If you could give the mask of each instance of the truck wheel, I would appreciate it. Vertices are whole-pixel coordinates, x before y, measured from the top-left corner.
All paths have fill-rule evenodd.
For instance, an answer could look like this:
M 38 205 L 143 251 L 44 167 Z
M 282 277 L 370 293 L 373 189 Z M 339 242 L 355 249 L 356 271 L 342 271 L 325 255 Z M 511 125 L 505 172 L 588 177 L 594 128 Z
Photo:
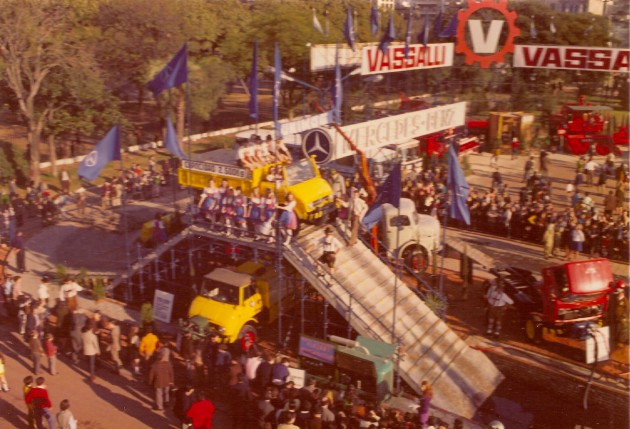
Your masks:
M 537 344 L 541 342 L 542 338 L 542 326 L 540 322 L 531 317 L 526 320 L 525 325 L 525 334 L 528 341 L 532 343 Z
M 239 341 L 245 340 L 246 339 L 254 343 L 257 341 L 257 332 L 255 327 L 251 325 L 247 324 L 241 328 L 241 329 L 238 336 Z
M 403 259 L 405 264 L 415 272 L 420 275 L 425 273 L 428 266 L 429 260 L 427 251 L 424 248 L 418 247 L 407 248 L 403 253 Z

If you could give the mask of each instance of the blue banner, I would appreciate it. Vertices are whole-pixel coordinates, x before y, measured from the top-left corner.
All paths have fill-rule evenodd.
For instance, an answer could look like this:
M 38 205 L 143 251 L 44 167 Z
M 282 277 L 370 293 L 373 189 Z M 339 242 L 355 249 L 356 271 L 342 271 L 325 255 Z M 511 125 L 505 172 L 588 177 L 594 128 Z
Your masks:
M 78 168 L 78 175 L 89 181 L 92 181 L 97 178 L 104 167 L 111 161 L 121 159 L 120 150 L 120 125 L 118 124 L 113 127 L 88 155 L 83 158 Z

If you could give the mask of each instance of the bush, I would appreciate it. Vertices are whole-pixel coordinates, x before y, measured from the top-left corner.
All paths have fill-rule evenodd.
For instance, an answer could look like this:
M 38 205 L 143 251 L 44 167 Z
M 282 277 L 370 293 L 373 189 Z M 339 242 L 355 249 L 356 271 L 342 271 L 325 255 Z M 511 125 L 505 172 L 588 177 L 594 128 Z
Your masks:
M 104 299 L 106 296 L 106 288 L 103 279 L 99 277 L 99 278 L 94 279 L 93 284 L 92 292 L 94 299 L 98 301 L 99 300 Z
M 24 187 L 28 184 L 28 163 L 25 156 L 25 153 L 16 145 L 6 141 L 0 141 L 0 178 L 4 183 L 11 179 L 16 179 L 18 185 Z
M 143 327 L 144 326 L 151 325 L 154 321 L 154 315 L 153 311 L 152 304 L 148 302 L 146 302 L 141 306 L 140 313 L 140 319 Z

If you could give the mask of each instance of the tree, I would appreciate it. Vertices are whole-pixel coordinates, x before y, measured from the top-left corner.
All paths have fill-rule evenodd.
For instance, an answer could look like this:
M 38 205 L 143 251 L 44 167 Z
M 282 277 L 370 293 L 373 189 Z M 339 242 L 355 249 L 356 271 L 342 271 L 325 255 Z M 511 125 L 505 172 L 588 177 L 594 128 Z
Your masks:
M 76 48 L 73 42 L 73 32 L 70 24 L 71 8 L 61 0 L 4 0 L 0 12 L 0 57 L 2 61 L 2 71 L 10 88 L 14 94 L 26 126 L 29 152 L 30 178 L 36 182 L 40 179 L 39 167 L 40 155 L 39 147 L 41 134 L 50 112 L 38 102 L 42 85 L 51 72 L 57 68 L 64 66 L 74 53 Z

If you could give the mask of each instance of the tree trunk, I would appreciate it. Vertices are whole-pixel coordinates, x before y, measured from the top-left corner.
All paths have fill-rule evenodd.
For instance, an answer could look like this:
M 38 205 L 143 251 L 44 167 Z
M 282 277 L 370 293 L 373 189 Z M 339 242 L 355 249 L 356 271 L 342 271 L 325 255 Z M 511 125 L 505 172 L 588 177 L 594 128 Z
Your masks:
M 56 164 L 57 158 L 55 141 L 55 137 L 52 133 L 48 136 L 49 156 L 51 164 L 51 170 L 53 177 L 57 177 L 58 173 L 58 169 Z
M 184 89 L 180 87 L 176 92 L 177 96 L 176 103 L 176 131 L 178 139 L 181 146 L 184 142 L 183 139 L 185 130 L 186 110 L 186 94 Z M 188 124 L 189 129 L 191 124 Z
M 39 167 L 40 157 L 39 145 L 40 139 L 40 133 L 38 128 L 34 126 L 33 121 L 29 121 L 28 128 L 28 132 L 29 164 L 29 177 L 36 185 L 39 184 L 41 176 Z

